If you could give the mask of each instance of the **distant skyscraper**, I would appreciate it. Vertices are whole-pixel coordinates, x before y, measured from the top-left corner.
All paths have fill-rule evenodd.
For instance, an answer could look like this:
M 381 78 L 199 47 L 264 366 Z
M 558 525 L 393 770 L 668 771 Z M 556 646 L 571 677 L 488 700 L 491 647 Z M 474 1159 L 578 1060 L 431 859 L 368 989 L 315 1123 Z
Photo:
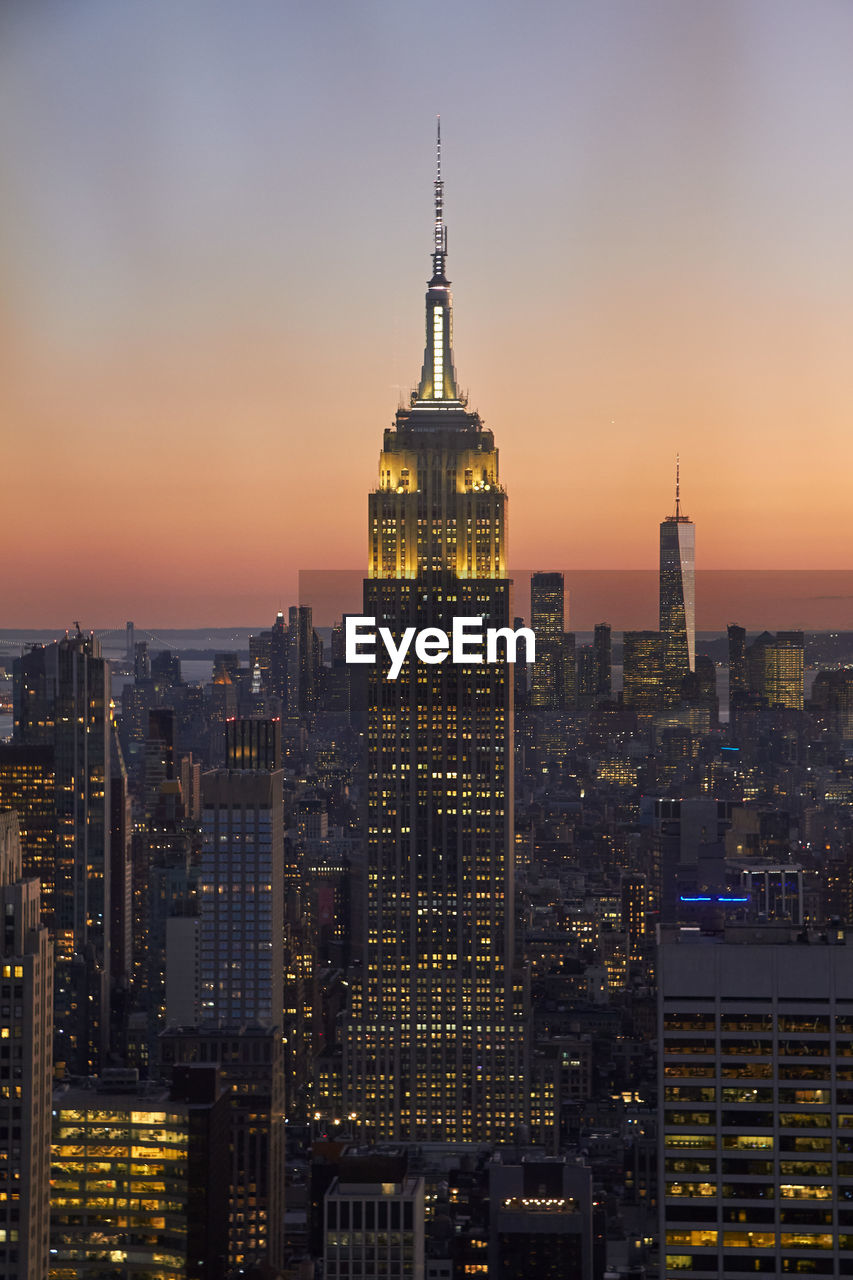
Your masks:
M 144 748 L 144 792 L 143 797 L 145 818 L 149 820 L 156 804 L 161 785 L 165 780 L 174 780 L 176 757 L 175 745 L 176 723 L 175 711 L 171 707 L 157 706 L 149 711 L 147 735 Z
M 612 689 L 612 660 L 611 627 L 606 622 L 595 625 L 593 646 L 595 654 L 596 666 L 596 695 L 600 698 L 610 698 Z
M 802 711 L 804 703 L 804 637 L 802 632 L 779 632 L 775 637 L 767 631 L 758 636 L 746 650 L 747 675 L 750 692 L 760 697 L 767 707 L 778 706 Z
M 249 635 L 249 665 L 253 672 L 257 669 L 259 672 L 263 690 L 271 693 L 271 664 L 272 634 L 271 630 Z
M 667 700 L 678 700 L 682 677 L 695 669 L 695 525 L 681 512 L 680 493 L 680 464 L 677 465 L 675 514 L 665 519 L 660 526 L 660 574 L 659 607 L 664 689 Z
M 0 936 L 0 1004 L 2 1008 L 0 1060 L 0 1274 L 3 1280 L 44 1280 L 48 1273 L 52 1056 L 52 991 L 53 958 L 47 930 L 41 923 L 38 879 L 23 879 L 17 814 L 0 810 L 0 911 L 3 915 Z
M 175 685 L 181 684 L 181 661 L 179 656 L 173 654 L 168 650 L 160 650 L 151 659 L 151 677 L 159 691 L 165 691 Z
M 523 988 L 514 964 L 512 668 L 502 663 L 425 665 L 410 658 L 393 682 L 381 661 L 369 669 L 365 917 L 360 949 L 365 961 L 351 984 L 351 1002 L 344 1037 L 344 1110 L 376 1137 L 419 1140 L 469 1141 L 507 1138 L 525 1117 Z M 364 612 L 399 636 L 405 626 L 450 628 L 452 616 L 480 617 L 484 626 L 507 627 L 512 617 L 506 565 L 506 494 L 500 482 L 494 439 L 459 391 L 453 360 L 451 294 L 445 273 L 446 241 L 440 161 L 435 186 L 434 251 L 426 301 L 426 349 L 419 387 L 384 436 L 377 489 L 369 495 L 369 575 L 364 588 Z
M 853 669 L 846 668 L 839 670 L 825 670 L 818 673 L 812 686 L 811 697 L 813 705 L 827 727 L 848 742 L 853 740 Z
M 282 772 L 220 770 L 202 775 L 204 841 L 199 886 L 201 905 L 202 1022 L 234 1026 L 253 1021 L 281 1028 L 283 1011 L 283 856 L 284 846 Z
M 107 1047 L 110 944 L 110 666 L 102 656 L 98 639 L 77 631 L 50 646 L 35 646 L 14 663 L 14 743 L 53 747 L 55 771 L 56 846 L 53 885 L 53 919 L 56 954 L 55 1005 L 56 1058 L 75 1074 L 88 1075 L 97 1071 Z
M 287 709 L 289 717 L 304 718 L 312 713 L 316 707 L 318 678 L 322 662 L 322 642 L 313 627 L 313 612 L 310 606 L 291 606 L 289 610 L 287 676 Z
M 132 865 L 131 852 L 132 814 L 127 772 L 117 732 L 114 725 L 111 729 L 111 779 L 110 798 L 111 802 L 110 861 L 110 971 L 113 982 L 128 983 L 132 967 Z
M 143 682 L 151 679 L 151 661 L 148 643 L 145 641 L 140 641 L 134 643 L 134 674 L 136 681 Z
M 162 779 L 144 837 L 134 848 L 133 878 L 134 882 L 134 970 L 144 963 L 144 977 L 140 977 L 140 989 L 144 991 L 148 1030 L 148 1051 L 152 1061 L 156 1052 L 156 1037 L 164 1022 L 167 955 L 167 934 L 169 919 L 177 912 L 187 914 L 197 907 L 196 890 L 199 867 L 193 852 L 192 825 L 186 821 L 180 784 L 176 779 Z
M 748 683 L 746 653 L 746 629 L 736 625 L 729 625 L 727 629 L 728 645 L 729 695 L 737 693 L 746 693 L 748 689 Z
M 288 627 L 284 620 L 283 612 L 279 611 L 270 633 L 270 678 L 271 692 L 285 703 L 287 698 L 288 658 Z
M 598 682 L 597 657 L 594 647 L 590 645 L 583 645 L 575 650 L 576 688 L 578 705 L 587 709 L 593 705 L 596 699 L 596 691 Z
M 322 665 L 322 642 L 313 627 L 313 614 L 310 606 L 291 606 L 286 623 L 283 612 L 279 610 L 272 628 L 249 637 L 249 656 L 253 677 L 257 669 L 261 693 L 277 700 L 274 709 L 263 714 L 284 714 L 295 721 L 310 715 L 315 708 L 318 682 Z
M 259 768 L 215 771 L 202 775 L 203 851 L 199 880 L 200 1020 L 196 1029 L 168 1027 L 161 1037 L 162 1062 L 213 1060 L 221 1062 L 227 1083 L 233 1085 L 229 1233 L 229 1257 L 232 1265 L 244 1265 L 256 1255 L 281 1266 L 284 1216 L 284 1067 L 283 1058 L 284 992 L 283 773 Z M 190 956 L 195 945 L 194 927 L 172 926 L 172 955 Z M 195 1000 L 186 983 L 178 996 L 184 1007 Z
M 658 631 L 625 631 L 623 635 L 623 703 L 633 709 L 641 723 L 648 723 L 661 705 L 663 698 L 661 679 L 664 640 Z
M 565 619 L 565 592 L 564 575 L 559 572 L 537 572 L 531 576 L 531 626 L 536 637 L 536 661 L 532 668 L 531 705 L 537 709 L 554 711 L 563 706 L 563 639 Z

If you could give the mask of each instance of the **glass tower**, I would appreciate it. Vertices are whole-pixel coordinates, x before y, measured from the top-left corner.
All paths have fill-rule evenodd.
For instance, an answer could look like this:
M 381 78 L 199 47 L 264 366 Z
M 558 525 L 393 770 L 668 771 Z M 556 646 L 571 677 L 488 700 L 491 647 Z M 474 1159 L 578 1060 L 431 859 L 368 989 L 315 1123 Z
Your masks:
M 681 681 L 686 674 L 695 670 L 695 526 L 681 510 L 680 497 L 680 465 L 677 464 L 675 513 L 660 524 L 660 582 L 659 611 L 662 652 L 664 693 L 667 700 L 677 700 L 680 694 Z

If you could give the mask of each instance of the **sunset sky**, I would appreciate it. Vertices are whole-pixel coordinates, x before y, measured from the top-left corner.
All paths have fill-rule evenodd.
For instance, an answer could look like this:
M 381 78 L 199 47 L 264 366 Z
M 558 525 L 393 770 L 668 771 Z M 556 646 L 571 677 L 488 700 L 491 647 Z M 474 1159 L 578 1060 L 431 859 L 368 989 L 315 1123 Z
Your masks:
M 510 494 L 510 564 L 547 568 L 653 568 L 659 520 L 672 511 L 675 453 L 681 451 L 683 504 L 697 525 L 697 562 L 704 569 L 845 569 L 853 566 L 853 162 L 853 7 L 848 0 L 620 0 L 431 0 L 242 1 L 5 0 L 0 18 L 0 409 L 4 516 L 0 549 L 0 626 L 117 626 L 259 625 L 295 599 L 298 569 L 359 568 L 366 560 L 367 491 L 375 482 L 381 434 L 420 373 L 424 294 L 429 265 L 435 113 L 441 112 L 457 372 L 501 448 L 501 477 Z

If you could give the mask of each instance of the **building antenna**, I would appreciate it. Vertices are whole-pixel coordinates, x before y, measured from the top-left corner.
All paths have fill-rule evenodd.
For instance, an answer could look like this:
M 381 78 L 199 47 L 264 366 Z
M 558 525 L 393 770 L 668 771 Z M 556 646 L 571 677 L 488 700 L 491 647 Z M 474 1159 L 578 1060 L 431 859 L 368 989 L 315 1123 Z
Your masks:
M 676 459 L 676 512 L 675 510 L 676 519 L 680 519 L 680 456 L 677 452 Z
M 441 147 L 440 114 L 437 118 L 436 151 L 436 176 L 434 184 L 435 200 L 435 215 L 433 261 L 433 278 L 443 280 L 444 274 L 445 259 L 447 252 L 447 231 L 443 221 L 443 182 L 441 174 Z

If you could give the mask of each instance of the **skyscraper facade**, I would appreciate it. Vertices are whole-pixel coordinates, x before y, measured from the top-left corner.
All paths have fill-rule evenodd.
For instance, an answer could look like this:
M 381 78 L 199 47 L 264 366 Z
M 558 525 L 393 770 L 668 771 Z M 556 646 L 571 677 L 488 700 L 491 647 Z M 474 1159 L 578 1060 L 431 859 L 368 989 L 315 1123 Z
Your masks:
M 19 743 L 0 742 L 0 810 L 9 809 L 18 812 L 23 875 L 40 879 L 42 918 L 48 929 L 53 930 L 56 835 L 56 782 L 53 746 L 44 745 L 26 746 Z
M 847 668 L 836 671 L 819 671 L 812 686 L 811 701 L 816 712 L 830 731 L 837 733 L 846 741 L 853 741 L 853 670 Z
M 361 970 L 355 975 L 344 1039 L 344 1109 L 364 1131 L 380 1138 L 451 1141 L 505 1137 L 524 1119 L 523 983 L 515 964 L 512 851 L 512 668 L 502 663 L 427 665 L 408 658 L 397 680 L 388 679 L 387 664 L 370 666 L 368 701 L 366 875 Z M 506 494 L 500 482 L 495 441 L 459 390 L 452 352 L 452 304 L 448 278 L 439 147 L 432 270 L 426 297 L 426 348 L 419 386 L 384 436 L 377 489 L 369 495 L 369 561 L 363 611 L 398 637 L 406 626 L 450 628 L 452 616 L 479 617 L 485 626 L 508 627 L 512 618 L 506 563 Z
M 314 712 L 317 699 L 317 684 L 322 661 L 322 642 L 313 627 L 313 613 L 310 606 L 291 606 L 289 610 L 287 673 L 287 708 L 289 716 L 302 719 Z
M 192 1015 L 200 1004 L 197 1026 L 169 1025 L 160 1037 L 160 1059 L 167 1076 L 181 1062 L 216 1061 L 231 1088 L 228 1256 L 231 1266 L 241 1266 L 260 1257 L 279 1267 L 282 1260 L 284 1217 L 284 1127 L 285 1081 L 283 1055 L 284 985 L 283 776 L 281 770 L 267 770 L 257 760 L 254 768 L 215 770 L 201 776 L 203 845 L 199 877 L 200 917 L 197 933 L 192 921 L 167 923 L 167 995 L 172 994 L 173 1012 Z M 168 960 L 191 963 L 196 944 L 200 954 L 198 998 L 192 982 L 169 982 Z
M 594 1255 L 592 1176 L 590 1168 L 579 1161 L 537 1153 L 516 1157 L 501 1153 L 489 1165 L 489 1195 L 491 1211 L 488 1274 L 502 1280 L 527 1280 L 532 1274 L 544 1280 L 558 1280 L 570 1276 L 578 1280 L 591 1280 L 602 1271 Z
M 128 776 L 117 731 L 114 725 L 111 730 L 110 894 L 110 972 L 113 983 L 128 983 L 132 966 L 132 858 L 131 853 L 132 815 Z
M 761 1273 L 778 1277 L 792 1273 L 836 1276 L 853 1275 L 853 1139 L 853 953 L 838 928 L 812 937 L 786 925 L 749 924 L 707 934 L 698 928 L 662 928 L 659 952 L 659 1064 L 662 1107 L 659 1146 L 662 1278 L 688 1273 L 724 1278 Z
M 223 770 L 204 774 L 202 784 L 204 841 L 199 886 L 201 905 L 201 1021 L 233 1027 L 254 1021 L 281 1028 L 283 1005 L 283 808 L 281 771 Z
M 563 641 L 565 617 L 565 590 L 564 575 L 559 572 L 537 572 L 531 576 L 531 626 L 536 636 L 537 660 L 531 671 L 531 704 L 534 708 L 555 711 L 563 706 Z
M 54 760 L 56 838 L 53 871 L 52 929 L 56 953 L 55 1002 L 56 1057 L 77 1075 L 97 1072 L 107 1048 L 110 945 L 110 670 L 95 635 L 78 632 L 48 646 L 35 646 L 14 663 L 14 744 L 52 747 Z
M 595 625 L 593 646 L 595 655 L 596 677 L 596 695 L 601 698 L 610 698 L 612 690 L 612 657 L 611 626 L 606 623 L 600 623 Z
M 731 623 L 727 628 L 729 680 L 729 695 L 745 693 L 748 691 L 746 629 Z
M 660 561 L 659 622 L 662 642 L 663 686 L 664 695 L 667 701 L 679 700 L 682 678 L 695 669 L 695 526 L 681 510 L 680 495 L 680 466 L 677 465 L 675 514 L 664 519 L 660 526 Z
M 660 633 L 652 631 L 625 631 L 623 635 L 623 697 L 625 705 L 634 711 L 641 725 L 646 726 L 660 708 L 662 701 L 662 686 L 661 677 L 664 641 Z
M 334 1179 L 324 1198 L 324 1276 L 338 1280 L 358 1276 L 393 1276 L 403 1280 L 420 1280 L 425 1274 L 425 1237 L 424 1224 L 425 1190 L 423 1177 L 405 1177 L 400 1181 L 368 1180 L 366 1171 L 355 1181 L 345 1175 Z
M 802 711 L 804 703 L 804 637 L 802 631 L 780 632 L 775 636 L 763 631 L 746 649 L 746 661 L 749 690 L 760 698 L 766 707 L 778 706 Z
M 230 1027 L 209 1023 L 193 1027 L 168 1026 L 160 1035 L 160 1063 L 164 1077 L 173 1081 L 182 1066 L 215 1063 L 229 1092 L 228 1146 L 230 1154 L 216 1172 L 228 1188 L 227 1229 L 229 1267 L 247 1269 L 249 1264 L 263 1258 L 274 1268 L 283 1264 L 285 1199 L 285 1090 L 282 1035 L 277 1027 L 263 1027 L 254 1022 Z
M 3 923 L 0 938 L 0 1168 L 0 1280 L 42 1280 L 47 1275 L 48 1255 L 52 1057 L 52 994 L 53 959 L 47 929 L 41 923 L 38 879 L 23 879 L 17 814 L 0 810 L 0 908 Z
M 50 1270 L 40 1274 L 50 1280 L 104 1280 L 108 1277 L 137 1277 L 141 1280 L 204 1280 L 225 1275 L 228 1219 L 227 1184 L 223 1175 L 229 1161 L 228 1098 L 224 1095 L 217 1063 L 177 1069 L 171 1090 L 120 1080 L 120 1091 L 110 1092 L 111 1079 L 99 1079 L 96 1089 L 73 1089 L 58 1096 L 53 1114 L 51 1247 Z

